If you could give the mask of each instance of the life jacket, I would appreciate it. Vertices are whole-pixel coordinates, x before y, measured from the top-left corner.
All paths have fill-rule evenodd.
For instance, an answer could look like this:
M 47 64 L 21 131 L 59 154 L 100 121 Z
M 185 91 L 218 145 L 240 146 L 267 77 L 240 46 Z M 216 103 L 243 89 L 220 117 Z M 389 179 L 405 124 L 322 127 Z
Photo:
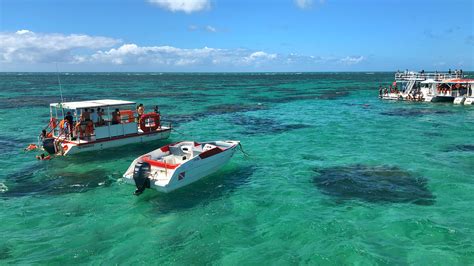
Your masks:
M 66 120 L 64 119 L 62 119 L 59 124 L 60 129 L 64 129 L 64 125 L 66 122 Z
M 56 128 L 57 124 L 57 122 L 56 118 L 52 117 L 51 116 L 49 127 L 50 125 L 51 130 L 52 129 Z

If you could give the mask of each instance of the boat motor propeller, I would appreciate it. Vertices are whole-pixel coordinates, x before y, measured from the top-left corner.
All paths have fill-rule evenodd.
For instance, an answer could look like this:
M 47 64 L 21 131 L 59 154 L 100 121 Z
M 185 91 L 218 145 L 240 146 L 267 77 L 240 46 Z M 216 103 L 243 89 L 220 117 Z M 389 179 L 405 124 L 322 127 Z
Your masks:
M 144 163 L 138 162 L 135 166 L 133 174 L 133 178 L 136 186 L 137 188 L 135 192 L 134 191 L 134 195 L 140 195 L 146 188 L 150 188 L 150 180 L 149 178 L 151 170 L 151 167 L 149 163 Z

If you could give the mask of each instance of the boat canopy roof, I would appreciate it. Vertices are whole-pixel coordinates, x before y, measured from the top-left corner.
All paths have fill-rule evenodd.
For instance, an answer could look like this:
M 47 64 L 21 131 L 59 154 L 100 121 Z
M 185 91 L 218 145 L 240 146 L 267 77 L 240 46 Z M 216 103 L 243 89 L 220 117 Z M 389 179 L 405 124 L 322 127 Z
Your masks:
M 453 83 L 468 84 L 468 83 L 470 84 L 474 84 L 474 79 L 445 79 L 447 80 L 443 80 L 442 83 Z
M 87 108 L 104 107 L 128 105 L 135 105 L 135 102 L 119 100 L 108 99 L 105 99 L 101 100 L 79 101 L 73 102 L 55 103 L 51 103 L 50 106 L 53 107 L 60 108 L 62 107 L 66 109 L 78 109 Z
M 437 83 L 441 83 L 438 81 L 433 80 L 435 79 L 426 79 L 426 80 L 419 82 L 422 84 L 428 84 Z

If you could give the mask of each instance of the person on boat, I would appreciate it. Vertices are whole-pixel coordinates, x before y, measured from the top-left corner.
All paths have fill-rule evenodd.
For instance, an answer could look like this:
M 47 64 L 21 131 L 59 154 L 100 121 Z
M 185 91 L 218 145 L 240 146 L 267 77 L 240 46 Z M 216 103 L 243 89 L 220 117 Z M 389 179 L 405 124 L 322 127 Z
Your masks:
M 76 136 L 79 136 L 79 138 L 83 138 L 85 131 L 87 123 L 83 115 L 85 113 L 82 113 L 78 122 L 77 122 L 75 126 Z
M 420 92 L 418 95 L 418 101 L 423 101 L 423 94 Z
M 144 105 L 141 102 L 138 106 L 137 104 L 136 111 L 137 115 L 136 120 L 137 124 L 140 124 L 141 120 L 141 118 L 145 113 Z
M 94 113 L 94 109 L 91 109 L 90 114 L 91 120 L 94 125 L 97 125 L 98 121 L 98 115 L 95 111 Z
M 79 138 L 83 138 L 84 131 L 82 129 L 81 123 L 82 122 L 78 121 L 75 126 L 74 129 L 76 138 L 79 137 Z
M 86 127 L 84 133 L 86 137 L 86 138 L 90 140 L 91 138 L 92 133 L 93 135 L 94 129 L 94 125 L 93 121 L 89 120 L 90 121 L 87 121 Z
M 36 158 L 36 159 L 41 160 L 50 160 L 51 158 L 51 156 L 49 155 L 45 155 L 43 152 L 41 155 L 37 155 Z
M 121 118 L 119 109 L 115 109 L 115 110 L 112 114 L 112 124 L 120 124 L 121 122 Z
M 103 116 L 104 116 L 104 110 L 105 109 L 97 108 L 97 115 L 98 119 L 97 117 L 98 123 L 97 121 L 97 126 L 103 126 L 105 123 Z
M 49 132 L 49 133 L 45 130 L 47 129 L 43 129 L 40 135 L 40 140 L 42 141 L 48 138 L 51 138 L 53 136 L 52 132 Z
M 65 117 L 63 118 L 66 120 L 69 127 L 68 130 L 70 134 L 70 137 L 73 138 L 73 133 L 72 135 L 73 129 L 73 117 L 71 113 L 71 112 L 68 111 Z
M 61 122 L 61 129 L 63 136 L 67 138 L 69 136 L 70 132 L 70 126 L 71 128 L 69 121 L 67 119 L 63 119 Z
M 88 108 L 85 108 L 82 113 L 81 115 L 82 119 L 82 121 L 87 121 L 91 120 L 91 116 Z
M 382 97 L 383 89 L 382 91 L 382 86 L 379 86 L 379 97 Z
M 145 113 L 144 106 L 144 105 L 140 103 L 139 106 L 138 104 L 136 109 L 137 115 L 137 123 L 140 124 L 141 118 L 144 114 Z

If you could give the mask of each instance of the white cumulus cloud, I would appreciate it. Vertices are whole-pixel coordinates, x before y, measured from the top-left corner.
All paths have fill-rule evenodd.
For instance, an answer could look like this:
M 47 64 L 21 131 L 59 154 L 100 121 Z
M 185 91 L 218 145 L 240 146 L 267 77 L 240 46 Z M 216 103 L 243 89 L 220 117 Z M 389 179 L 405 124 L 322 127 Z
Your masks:
M 205 28 L 206 31 L 211 32 L 217 32 L 217 29 L 216 28 L 209 25 L 208 24 Z
M 189 31 L 196 31 L 200 28 L 196 25 L 189 25 L 188 28 Z
M 215 33 L 219 31 L 216 27 L 209 25 L 204 26 L 200 26 L 193 24 L 192 24 L 187 27 L 188 31 L 197 32 L 195 31 L 200 31 L 212 33 Z
M 118 48 L 114 48 L 104 51 L 99 51 L 91 55 L 88 60 L 91 62 L 99 63 L 123 65 L 144 64 L 150 64 L 168 66 L 225 65 L 237 65 L 241 66 L 261 64 L 277 58 L 277 54 L 269 54 L 262 51 L 254 52 L 244 49 L 222 49 L 206 47 L 202 48 L 186 49 L 169 46 L 139 46 L 135 44 L 124 44 Z
M 195 12 L 202 11 L 210 8 L 211 7 L 210 0 L 147 0 L 151 3 L 167 10 L 174 12 L 184 12 L 188 14 Z
M 275 54 L 271 54 L 261 51 L 256 51 L 258 52 L 254 52 L 248 56 L 242 59 L 246 62 L 253 63 L 251 62 L 260 61 L 264 61 L 271 60 L 277 58 L 277 55 Z
M 296 6 L 302 9 L 308 9 L 312 7 L 314 3 L 314 1 L 312 0 L 294 0 Z M 325 0 L 318 0 L 320 1 L 316 1 L 320 4 L 324 4 L 325 2 Z
M 363 56 L 347 56 L 345 57 L 340 59 L 339 61 L 344 64 L 348 65 L 352 65 L 357 64 L 365 60 L 365 57 Z
M 120 40 L 104 37 L 98 37 L 80 34 L 72 34 L 68 35 L 60 34 L 47 34 L 37 33 L 27 30 L 20 30 L 16 32 L 4 32 L 0 33 L 0 62 L 10 63 L 11 62 L 52 62 L 74 60 L 74 50 L 84 49 L 95 50 L 114 46 L 120 42 Z
M 238 48 L 230 48 L 226 49 L 206 47 L 200 48 L 182 48 L 171 46 L 144 46 L 134 43 L 123 44 L 120 40 L 112 38 L 79 34 L 37 33 L 24 29 L 16 32 L 0 32 L 0 63 L 2 68 L 17 71 L 23 71 L 27 69 L 35 69 L 40 70 L 39 65 L 48 66 L 55 62 L 59 62 L 70 65 L 76 69 L 89 70 L 91 66 L 107 71 L 111 69 L 155 69 L 179 71 L 193 70 L 201 70 L 205 71 L 211 69 L 219 71 L 226 69 L 247 71 L 255 69 L 260 70 L 283 69 L 305 69 L 309 70 L 331 68 L 349 68 L 366 60 L 365 56 L 331 56 L 305 55 L 294 53 L 286 54 L 272 53 L 268 51 Z

